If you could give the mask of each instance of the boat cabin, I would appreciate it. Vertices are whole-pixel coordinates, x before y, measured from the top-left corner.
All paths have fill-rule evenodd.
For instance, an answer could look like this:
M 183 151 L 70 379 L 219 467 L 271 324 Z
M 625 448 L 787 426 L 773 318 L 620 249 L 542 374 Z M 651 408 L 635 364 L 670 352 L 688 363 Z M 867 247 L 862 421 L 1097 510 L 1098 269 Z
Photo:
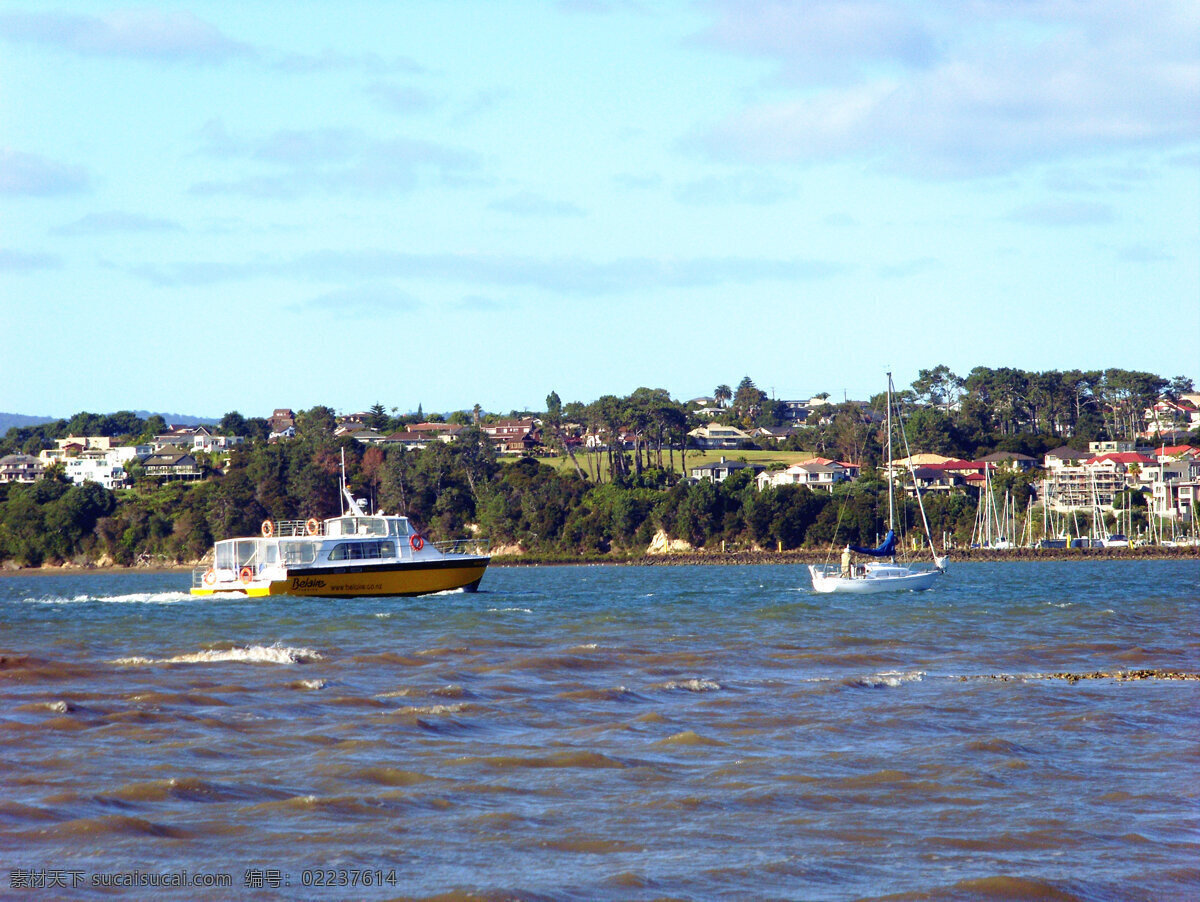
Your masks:
M 215 542 L 214 569 L 219 573 L 238 573 L 246 566 L 255 571 L 265 567 L 310 565 L 319 563 L 358 560 L 382 561 L 412 558 L 415 535 L 407 518 L 399 516 L 366 516 L 347 515 L 324 520 L 323 528 L 313 535 L 289 524 L 281 524 L 280 535 L 260 538 L 239 538 Z

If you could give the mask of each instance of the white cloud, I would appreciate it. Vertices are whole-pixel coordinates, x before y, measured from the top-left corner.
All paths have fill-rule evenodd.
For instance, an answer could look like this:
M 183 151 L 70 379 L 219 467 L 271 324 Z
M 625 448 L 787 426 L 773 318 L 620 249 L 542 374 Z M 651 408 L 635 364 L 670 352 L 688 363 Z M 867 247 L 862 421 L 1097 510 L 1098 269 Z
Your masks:
M 402 312 L 410 312 L 420 308 L 421 304 L 410 294 L 387 284 L 361 284 L 329 291 L 294 304 L 289 308 L 295 311 L 316 310 L 339 316 L 362 317 L 379 317 Z
M 59 13 L 8 13 L 0 16 L 0 35 L 13 41 L 41 43 L 83 55 L 114 56 L 168 60 L 218 61 L 251 52 L 247 46 L 230 39 L 213 26 L 187 11 L 169 12 L 152 9 L 114 11 L 101 16 L 72 15 Z
M 1061 200 L 1032 204 L 1022 205 L 1011 212 L 1006 218 L 1011 221 L 1035 225 L 1058 226 L 1072 226 L 1106 224 L 1114 220 L 1114 211 L 1110 205 L 1101 203 L 1077 200 Z
M 520 217 L 541 218 L 581 217 L 585 213 L 579 206 L 569 201 L 553 200 L 531 191 L 523 191 L 487 204 L 490 209 Z
M 207 122 L 200 134 L 203 154 L 239 163 L 253 162 L 263 167 L 261 171 L 229 179 L 211 179 L 193 184 L 188 191 L 197 196 L 233 195 L 266 198 L 292 198 L 318 192 L 357 195 L 412 191 L 421 175 L 428 172 L 447 180 L 477 171 L 481 164 L 476 154 L 427 141 L 404 138 L 379 139 L 357 129 L 333 128 L 280 130 L 261 138 L 245 138 L 231 135 L 220 121 Z
M 116 233 L 179 232 L 183 229 L 177 221 L 121 211 L 107 211 L 96 213 L 89 213 L 74 221 L 50 230 L 52 234 L 71 236 Z
M 0 151 L 0 195 L 46 196 L 81 192 L 89 188 L 91 181 L 88 171 L 84 167 L 61 163 L 38 155 L 5 149 Z
M 62 260 L 56 255 L 45 253 L 32 253 L 0 248 L 0 272 L 15 273 L 23 273 L 41 270 L 58 269 L 62 267 Z
M 978 2 L 961 7 L 973 16 L 943 22 L 929 14 L 923 28 L 936 36 L 939 54 L 901 53 L 896 23 L 864 42 L 855 76 L 831 87 L 821 78 L 796 76 L 799 85 L 790 96 L 752 104 L 710 130 L 699 142 L 717 158 L 758 162 L 818 162 L 845 156 L 874 160 L 881 168 L 930 178 L 1004 174 L 1027 164 L 1129 148 L 1174 149 L 1200 135 L 1200 6 L 1167 0 L 1155 4 L 1153 16 L 1141 5 L 1118 2 L 1077 3 L 1048 1 L 1017 4 Z M 815 37 L 792 46 L 783 40 L 725 44 L 755 49 L 795 75 L 842 43 L 838 30 L 816 16 L 812 22 L 793 9 L 793 17 L 813 26 Z M 780 8 L 772 3 L 745 8 L 753 35 L 766 31 Z M 835 19 L 854 18 L 877 4 L 848 1 Z M 825 3 L 801 8 L 828 11 Z

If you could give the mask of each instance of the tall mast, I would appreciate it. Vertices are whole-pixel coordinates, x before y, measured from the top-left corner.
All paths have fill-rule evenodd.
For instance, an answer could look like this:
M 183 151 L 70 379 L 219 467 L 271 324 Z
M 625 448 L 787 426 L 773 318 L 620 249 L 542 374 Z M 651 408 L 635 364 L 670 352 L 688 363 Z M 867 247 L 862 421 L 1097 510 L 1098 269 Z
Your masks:
M 894 530 L 895 526 L 894 515 L 893 494 L 894 486 L 892 434 L 891 416 L 892 412 L 892 392 L 893 384 L 890 370 L 887 374 L 888 381 L 887 388 L 887 411 L 886 415 L 887 437 L 886 448 L 887 462 L 888 486 L 889 530 Z

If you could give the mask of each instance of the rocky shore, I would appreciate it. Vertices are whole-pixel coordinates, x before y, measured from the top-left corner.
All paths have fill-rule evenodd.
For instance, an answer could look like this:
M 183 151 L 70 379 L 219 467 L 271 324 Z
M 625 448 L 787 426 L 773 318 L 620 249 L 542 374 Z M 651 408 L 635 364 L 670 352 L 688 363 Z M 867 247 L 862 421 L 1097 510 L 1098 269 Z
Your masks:
M 503 567 L 566 565 L 680 566 L 687 565 L 801 565 L 813 563 L 836 563 L 838 554 L 825 550 L 804 550 L 772 551 L 760 549 L 742 550 L 674 550 L 657 553 L 623 554 L 589 557 L 529 553 L 517 546 L 505 546 L 492 551 L 492 566 Z M 954 549 L 949 552 L 951 564 L 965 562 L 1095 561 L 1100 560 L 1200 560 L 1200 546 L 1186 547 L 1137 546 L 1128 548 L 1066 549 L 1022 549 L 1002 550 Z M 11 562 L 0 563 L 0 575 L 92 570 L 133 571 L 188 571 L 205 564 L 210 556 L 196 561 L 184 562 L 144 558 L 129 566 L 115 564 L 110 559 L 45 564 L 37 568 L 22 568 Z
M 1121 682 L 1149 680 L 1184 681 L 1200 681 L 1200 673 L 1181 671 L 1154 669 L 1138 669 L 1133 670 L 1098 671 L 1077 673 L 1073 672 L 1040 673 L 1019 675 L 999 674 L 971 677 L 959 677 L 960 681 L 983 680 L 991 680 L 1004 682 L 1036 680 L 1062 680 L 1072 685 L 1085 680 L 1113 680 Z
M 700 550 L 638 555 L 616 555 L 592 558 L 510 553 L 493 556 L 493 566 L 531 566 L 557 564 L 612 564 L 650 566 L 674 566 L 703 564 L 724 565 L 739 565 L 837 563 L 838 552 L 807 550 L 773 551 L 761 550 L 746 550 L 712 551 Z M 953 550 L 949 552 L 951 564 L 962 562 L 1094 561 L 1101 560 L 1200 560 L 1200 547 L 1182 547 L 1141 546 L 1132 548 L 987 550 L 973 549 Z

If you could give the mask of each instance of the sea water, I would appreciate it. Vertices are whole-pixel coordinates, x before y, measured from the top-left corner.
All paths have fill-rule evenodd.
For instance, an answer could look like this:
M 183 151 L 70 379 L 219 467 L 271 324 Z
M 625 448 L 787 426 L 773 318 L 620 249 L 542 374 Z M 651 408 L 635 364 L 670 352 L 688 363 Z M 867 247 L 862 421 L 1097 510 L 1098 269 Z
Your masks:
M 957 564 L 932 592 L 869 596 L 814 595 L 804 568 L 791 566 L 539 567 L 488 570 L 478 594 L 452 593 L 415 599 L 192 599 L 187 574 L 89 573 L 0 577 L 0 897 L 140 898 L 739 899 L 1194 899 L 1200 896 L 1200 682 L 1179 677 L 1200 673 L 1200 564 L 1193 562 Z

